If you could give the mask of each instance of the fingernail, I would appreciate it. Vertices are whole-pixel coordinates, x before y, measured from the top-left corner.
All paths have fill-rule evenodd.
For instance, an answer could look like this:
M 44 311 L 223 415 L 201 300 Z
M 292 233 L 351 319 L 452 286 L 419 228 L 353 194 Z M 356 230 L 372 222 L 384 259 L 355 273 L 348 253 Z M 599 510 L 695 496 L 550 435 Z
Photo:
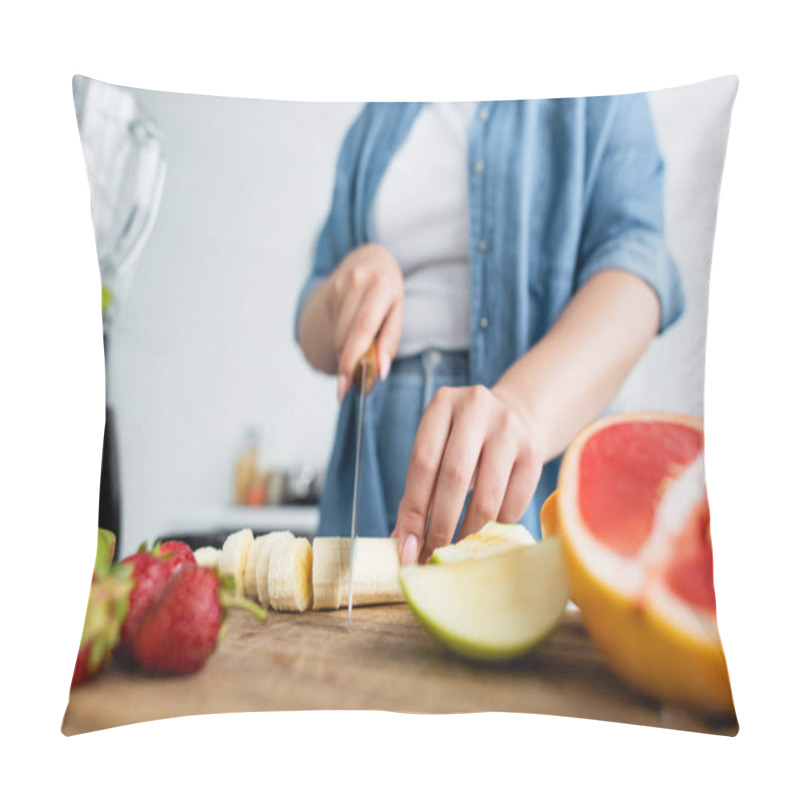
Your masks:
M 380 372 L 381 380 L 385 380 L 389 373 L 391 364 L 391 360 L 388 354 L 384 351 L 381 355 L 381 361 Z
M 337 397 L 339 404 L 343 401 L 346 391 L 347 376 L 343 374 L 339 374 L 337 380 Z
M 402 564 L 405 565 L 415 564 L 417 560 L 419 548 L 417 538 L 412 535 L 408 535 L 403 546 L 402 559 Z

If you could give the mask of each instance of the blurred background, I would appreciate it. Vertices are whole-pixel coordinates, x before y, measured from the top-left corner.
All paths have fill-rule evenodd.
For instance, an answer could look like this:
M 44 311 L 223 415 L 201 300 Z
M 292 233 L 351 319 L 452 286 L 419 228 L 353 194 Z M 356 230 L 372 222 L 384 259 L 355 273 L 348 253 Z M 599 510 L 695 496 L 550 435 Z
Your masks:
M 316 237 L 329 207 L 337 149 L 362 104 L 269 102 L 126 90 L 123 98 L 90 81 L 75 93 L 80 121 L 80 98 L 94 87 L 96 109 L 117 109 L 99 114 L 100 129 L 120 121 L 126 137 L 146 135 L 157 153 L 139 159 L 138 173 L 150 188 L 145 201 L 127 198 L 126 212 L 119 214 L 119 235 L 137 239 L 125 254 L 125 273 L 103 280 L 114 288 L 106 310 L 107 400 L 113 411 L 116 491 L 120 499 L 120 555 L 133 552 L 144 539 L 187 534 L 212 537 L 246 526 L 257 532 L 285 528 L 313 535 L 317 519 L 316 503 L 332 441 L 337 408 L 334 379 L 311 371 L 293 340 L 293 319 L 297 295 L 310 267 Z M 683 318 L 650 348 L 615 401 L 615 409 L 658 408 L 702 415 L 708 276 L 717 194 L 707 188 L 718 183 L 728 97 L 718 80 L 648 95 L 666 168 L 665 212 L 668 243 L 682 271 L 688 302 Z M 99 189 L 92 187 L 92 200 L 100 261 L 98 205 Z M 81 125 L 86 161 L 88 124 Z

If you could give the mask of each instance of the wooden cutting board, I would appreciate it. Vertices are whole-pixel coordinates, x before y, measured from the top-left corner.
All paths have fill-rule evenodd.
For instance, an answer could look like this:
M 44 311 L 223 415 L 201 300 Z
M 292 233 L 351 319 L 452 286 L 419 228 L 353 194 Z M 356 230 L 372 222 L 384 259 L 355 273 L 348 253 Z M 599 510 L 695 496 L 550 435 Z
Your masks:
M 68 735 L 156 719 L 209 713 L 306 709 L 369 709 L 422 713 L 457 713 L 487 711 L 528 712 L 731 735 L 739 730 L 735 719 L 700 718 L 677 709 L 665 709 L 627 689 L 607 667 L 586 635 L 577 611 L 568 611 L 561 627 L 544 643 L 524 657 L 503 665 L 477 664 L 452 656 L 418 625 L 406 605 L 354 608 L 352 627 L 347 631 L 345 611 L 293 614 L 272 612 L 263 624 L 241 611 L 232 612 L 226 636 L 203 670 L 195 675 L 165 678 L 124 672 L 114 667 L 72 692 L 61 730 Z

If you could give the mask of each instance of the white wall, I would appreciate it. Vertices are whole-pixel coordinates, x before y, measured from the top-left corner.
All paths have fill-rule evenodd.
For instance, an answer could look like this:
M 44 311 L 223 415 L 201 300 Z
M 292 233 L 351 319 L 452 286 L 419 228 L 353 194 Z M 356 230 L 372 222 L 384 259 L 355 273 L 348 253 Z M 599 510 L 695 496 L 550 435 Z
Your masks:
M 329 205 L 335 160 L 342 136 L 361 104 L 322 105 L 239 101 L 137 91 L 141 103 L 163 132 L 168 166 L 160 212 L 117 318 L 111 350 L 110 394 L 119 422 L 123 496 L 123 551 L 159 534 L 188 508 L 230 503 L 233 464 L 244 428 L 253 424 L 263 431 L 263 455 L 274 463 L 325 465 L 337 409 L 333 382 L 309 370 L 292 340 L 294 302 L 309 267 L 313 242 Z
M 650 93 L 649 99 L 660 147 L 665 163 L 665 229 L 669 247 L 681 270 L 687 305 L 684 313 L 674 326 L 654 341 L 627 381 L 615 403 L 615 409 L 657 408 L 702 415 L 709 274 L 713 241 L 710 233 L 715 223 L 718 195 L 717 190 L 727 138 L 730 109 L 736 86 L 735 79 L 723 78 L 694 85 Z
M 281 464 L 307 462 L 322 469 L 328 456 L 337 406 L 332 380 L 310 372 L 292 340 L 293 309 L 298 290 L 308 270 L 314 239 L 329 204 L 336 153 L 343 135 L 360 104 L 298 104 L 244 101 L 137 92 L 137 97 L 165 134 L 168 168 L 161 210 L 116 323 L 109 384 L 119 420 L 123 478 L 124 552 L 163 532 L 184 509 L 230 502 L 232 466 L 243 430 L 253 424 L 262 430 L 270 461 Z M 667 164 L 666 220 L 669 243 L 682 268 L 690 306 L 681 321 L 652 347 L 627 383 L 617 403 L 618 408 L 660 407 L 701 414 L 709 247 L 702 246 L 717 200 L 710 190 L 718 176 L 722 111 L 731 98 L 718 81 L 651 95 L 654 118 Z

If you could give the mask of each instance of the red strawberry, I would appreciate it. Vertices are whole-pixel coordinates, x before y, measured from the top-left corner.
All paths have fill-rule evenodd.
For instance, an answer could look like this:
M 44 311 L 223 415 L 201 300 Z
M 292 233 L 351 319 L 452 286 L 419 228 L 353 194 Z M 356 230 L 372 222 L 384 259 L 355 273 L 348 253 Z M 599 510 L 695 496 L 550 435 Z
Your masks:
M 120 563 L 131 566 L 131 577 L 134 584 L 129 598 L 127 615 L 122 626 L 120 640 L 115 655 L 120 663 L 129 666 L 132 662 L 132 644 L 135 633 L 142 619 L 160 596 L 174 572 L 173 566 L 168 562 L 172 559 L 161 560 L 147 551 L 141 551 L 125 559 Z
M 81 640 L 80 646 L 72 679 L 71 686 L 77 686 L 100 671 L 109 660 L 113 651 L 119 640 L 122 625 L 127 613 L 129 596 L 134 583 L 130 579 L 130 567 L 118 565 L 107 570 L 106 574 L 93 576 Z
M 71 688 L 80 685 L 91 677 L 105 665 L 101 657 L 96 669 L 90 669 L 89 664 L 90 644 L 80 646 L 71 682 Z
M 152 552 L 156 557 L 167 560 L 173 572 L 176 571 L 188 563 L 194 564 L 196 563 L 192 549 L 184 542 L 173 540 L 157 543 Z
M 142 621 L 134 636 L 133 648 L 136 661 L 143 669 L 154 672 L 172 674 L 188 674 L 200 670 L 215 649 L 228 607 L 236 606 L 248 609 L 262 620 L 267 616 L 265 610 L 251 601 L 236 597 L 227 582 L 222 584 L 216 571 L 205 567 L 188 567 L 175 573 L 158 601 Z

